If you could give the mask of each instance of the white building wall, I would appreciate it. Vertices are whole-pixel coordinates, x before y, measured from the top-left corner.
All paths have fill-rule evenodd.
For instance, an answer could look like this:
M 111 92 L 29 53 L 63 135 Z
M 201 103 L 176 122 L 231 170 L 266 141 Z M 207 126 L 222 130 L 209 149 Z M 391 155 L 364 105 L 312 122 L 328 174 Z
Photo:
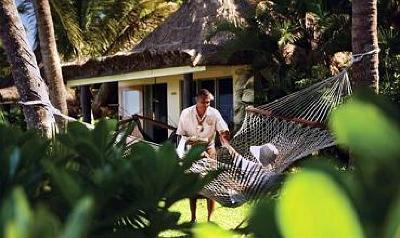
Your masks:
M 168 98 L 167 96 L 168 102 L 167 101 L 168 109 L 168 123 L 173 126 L 177 127 L 179 119 L 180 113 L 181 98 L 180 96 L 182 92 L 180 92 L 180 79 L 179 78 L 172 80 L 168 81 L 167 88 Z
M 150 85 L 155 83 L 167 83 L 167 86 L 168 123 L 173 126 L 177 126 L 181 110 L 181 94 L 180 81 L 183 80 L 183 75 L 175 75 L 173 76 L 168 76 L 162 77 L 121 81 L 118 82 L 119 90 L 119 105 L 123 106 L 121 97 L 122 95 L 122 91 L 128 88 L 138 88 L 138 86 L 146 85 Z M 206 71 L 197 72 L 193 73 L 194 80 L 200 79 L 215 78 L 231 76 L 233 78 L 234 92 L 233 91 L 234 99 L 234 105 L 237 105 L 240 97 L 239 95 L 236 95 L 235 89 L 235 85 L 243 83 L 242 70 L 247 71 L 245 70 L 249 68 L 245 66 L 215 66 L 211 67 L 207 67 Z

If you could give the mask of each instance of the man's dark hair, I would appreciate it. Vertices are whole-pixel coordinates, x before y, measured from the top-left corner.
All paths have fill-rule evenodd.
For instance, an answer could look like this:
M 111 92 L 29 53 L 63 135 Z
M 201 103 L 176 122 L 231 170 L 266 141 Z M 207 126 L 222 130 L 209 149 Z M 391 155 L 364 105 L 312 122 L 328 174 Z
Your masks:
M 196 98 L 203 97 L 210 97 L 211 100 L 214 100 L 214 98 L 213 94 L 206 89 L 200 89 L 197 94 L 196 97 Z

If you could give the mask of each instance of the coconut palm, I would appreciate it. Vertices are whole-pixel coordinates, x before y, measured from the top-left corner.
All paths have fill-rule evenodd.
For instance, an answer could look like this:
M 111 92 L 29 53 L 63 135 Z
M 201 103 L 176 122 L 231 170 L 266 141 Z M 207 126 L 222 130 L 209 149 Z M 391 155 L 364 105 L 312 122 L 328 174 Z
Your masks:
M 65 61 L 80 57 L 92 57 L 108 55 L 124 49 L 129 49 L 132 45 L 136 43 L 147 33 L 156 27 L 159 22 L 177 8 L 177 5 L 171 1 L 153 0 L 124 0 L 120 1 L 106 0 L 97 1 L 93 0 L 88 1 L 80 0 L 49 0 L 54 10 L 53 16 L 55 24 L 55 31 L 58 38 L 59 50 Z
M 377 16 L 377 0 L 352 0 L 352 44 L 353 54 L 358 54 L 371 51 L 371 50 L 378 49 Z M 365 86 L 373 88 L 375 92 L 379 92 L 379 73 L 378 68 L 379 62 L 378 53 L 373 53 L 362 58 L 361 62 L 356 62 L 353 66 L 353 82 L 357 87 L 361 87 Z
M 100 1 L 64 0 L 50 2 L 56 11 L 54 19 L 56 23 L 56 34 L 58 35 L 59 49 L 61 54 L 65 60 L 77 59 L 102 56 L 113 54 L 122 50 L 130 49 L 148 33 L 152 31 L 163 19 L 176 9 L 178 5 L 173 1 L 151 0 L 132 0 L 116 1 L 104 0 Z M 109 84 L 102 84 L 99 89 L 93 101 L 92 107 L 95 117 L 101 116 L 100 108 L 106 101 L 112 91 Z M 87 90 L 82 89 L 82 92 L 87 92 Z M 90 101 L 87 97 L 86 95 L 86 101 Z
M 54 118 L 52 112 L 47 108 L 44 105 L 49 102 L 49 98 L 47 92 L 45 83 L 41 77 L 35 56 L 27 43 L 27 39 L 26 34 L 18 14 L 16 6 L 13 0 L 5 0 L 0 2 L 0 23 L 2 27 L 0 29 L 0 35 L 11 67 L 11 71 L 16 85 L 23 102 L 34 102 L 36 105 L 26 105 L 23 109 L 28 128 L 35 128 L 41 130 L 47 136 L 51 136 L 52 123 L 54 122 Z
M 55 108 L 59 109 L 66 116 L 68 113 L 66 98 L 66 93 L 62 74 L 60 61 L 57 49 L 56 41 L 54 33 L 53 23 L 50 9 L 50 5 L 48 0 L 33 0 L 34 5 L 36 10 L 36 15 L 38 24 L 39 40 L 42 59 L 44 67 L 45 77 L 47 80 L 49 87 L 49 91 L 50 99 Z
M 153 29 L 170 13 L 177 8 L 176 0 L 172 1 L 150 0 L 134 0 L 136 1 L 125 0 L 116 2 L 112 0 L 91 1 L 75 0 L 60 0 L 56 1 L 50 0 L 50 4 L 54 23 L 54 28 L 58 50 L 63 61 L 74 60 L 91 57 L 102 56 L 115 53 L 121 50 L 130 49 L 142 38 Z M 27 17 L 28 27 L 36 25 L 35 17 L 31 10 L 33 9 L 31 0 L 20 0 L 19 9 Z M 95 109 L 102 105 L 108 96 L 106 92 L 110 91 L 107 84 L 103 84 L 95 98 L 93 105 Z

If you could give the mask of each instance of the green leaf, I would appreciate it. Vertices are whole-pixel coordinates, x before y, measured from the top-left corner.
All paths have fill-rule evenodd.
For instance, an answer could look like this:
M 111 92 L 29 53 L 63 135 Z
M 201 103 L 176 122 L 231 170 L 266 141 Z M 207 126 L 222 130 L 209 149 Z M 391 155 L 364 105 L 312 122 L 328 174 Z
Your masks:
M 48 238 L 59 237 L 60 225 L 60 223 L 58 219 L 52 214 L 43 206 L 39 206 L 39 208 L 35 210 L 34 219 L 33 219 L 29 237 L 34 238 Z
M 115 131 L 117 123 L 115 120 L 108 120 L 102 119 L 97 123 L 95 128 L 92 132 L 92 139 L 98 146 L 98 148 L 107 148 L 110 142 L 112 137 L 112 133 Z
M 197 238 L 216 238 L 214 237 L 223 238 L 229 238 L 234 237 L 234 233 L 229 231 L 227 231 L 214 224 L 207 223 L 203 223 L 195 226 L 194 231 L 194 237 Z
M 73 176 L 63 169 L 60 169 L 53 165 L 51 162 L 47 161 L 42 161 L 44 167 L 50 175 L 55 184 L 61 192 L 64 198 L 72 205 L 76 203 L 82 195 L 83 193 L 83 187 L 79 185 L 79 184 L 73 177 Z
M 157 176 L 156 185 L 160 190 L 164 190 L 165 188 L 168 184 L 169 183 L 177 177 L 173 175 L 176 173 L 176 168 L 178 165 L 178 157 L 176 153 L 175 148 L 171 143 L 167 143 L 163 145 L 162 145 L 157 152 L 157 160 L 156 167 L 154 172 L 155 172 Z
M 201 155 L 205 150 L 206 149 L 205 146 L 201 145 L 196 145 L 192 147 L 185 156 L 182 161 L 182 166 L 184 169 L 188 169 L 192 166 L 193 162 L 197 161 L 197 160 L 201 159 Z
M 249 222 L 250 229 L 254 234 L 254 236 L 258 238 L 277 237 L 279 233 L 279 231 L 275 220 L 270 217 L 274 217 L 274 213 L 276 205 L 272 200 L 264 200 L 255 205 L 252 210 Z
M 19 187 L 14 189 L 11 195 L 2 206 L 1 215 L 1 222 L 0 231 L 2 236 L 9 237 L 28 237 L 30 224 L 32 217 L 32 213 L 28 203 L 27 199 L 23 190 Z
M 21 158 L 21 154 L 19 148 L 14 148 L 10 156 L 9 169 L 9 176 L 10 178 L 14 177 L 16 171 L 20 163 Z
M 334 131 L 338 143 L 350 147 L 351 151 L 362 158 L 387 159 L 395 158 L 400 152 L 400 148 L 398 144 L 400 141 L 400 135 L 399 130 L 393 122 L 386 118 L 383 112 L 371 103 L 355 100 L 333 112 L 330 122 L 330 126 Z
M 277 208 L 277 215 L 278 225 L 283 236 L 288 238 L 295 237 L 351 237 L 355 238 L 360 237 L 364 237 L 362 229 L 357 216 L 349 200 L 342 191 L 329 176 L 322 172 L 313 170 L 306 169 L 301 172 L 290 177 L 284 187 L 281 199 L 278 203 Z
M 94 202 L 92 198 L 88 197 L 83 197 L 85 198 L 80 199 L 77 204 L 72 213 L 69 217 L 66 224 L 64 231 L 61 237 L 64 238 L 69 238 L 84 237 L 88 230 L 91 222 L 92 210 L 94 207 Z
M 393 208 L 389 209 L 389 216 L 388 216 L 386 221 L 387 225 L 386 228 L 386 232 L 385 237 L 388 238 L 396 238 L 400 237 L 400 195 L 398 195 L 396 200 L 394 200 Z

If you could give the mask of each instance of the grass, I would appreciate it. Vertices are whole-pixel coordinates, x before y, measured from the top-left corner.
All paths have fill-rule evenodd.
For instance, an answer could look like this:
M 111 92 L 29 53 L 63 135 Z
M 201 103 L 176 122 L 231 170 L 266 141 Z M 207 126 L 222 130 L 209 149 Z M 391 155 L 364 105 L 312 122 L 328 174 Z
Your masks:
M 223 207 L 216 203 L 216 208 L 212 216 L 211 220 L 216 224 L 224 229 L 229 230 L 234 229 L 239 226 L 242 221 L 247 218 L 250 211 L 251 204 L 245 204 L 239 207 L 235 208 L 229 208 Z M 171 210 L 180 212 L 181 216 L 179 222 L 179 223 L 186 222 L 190 221 L 191 216 L 189 206 L 189 200 L 184 200 L 174 204 Z M 197 223 L 207 222 L 207 208 L 205 199 L 199 199 L 197 203 Z M 188 236 L 179 231 L 166 231 L 159 236 L 164 238 L 168 237 L 184 237 Z

